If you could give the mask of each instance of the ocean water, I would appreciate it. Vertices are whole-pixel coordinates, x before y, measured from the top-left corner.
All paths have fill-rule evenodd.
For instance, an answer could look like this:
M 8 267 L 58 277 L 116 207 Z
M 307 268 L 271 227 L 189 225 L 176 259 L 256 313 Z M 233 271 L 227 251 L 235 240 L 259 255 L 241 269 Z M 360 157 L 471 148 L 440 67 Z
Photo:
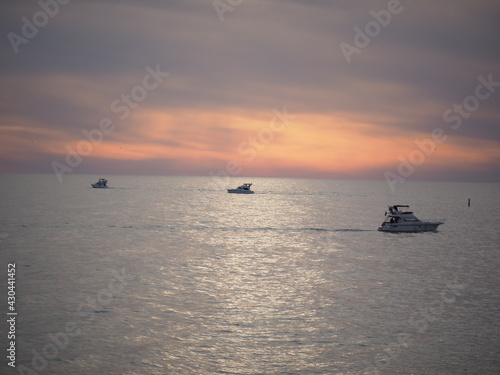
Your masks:
M 355 181 L 261 178 L 218 180 L 208 177 L 106 176 L 112 189 L 92 189 L 90 185 L 102 176 L 66 175 L 62 184 L 52 175 L 4 175 L 0 175 L 0 247 L 2 278 L 1 315 L 7 316 L 7 263 L 16 263 L 16 368 L 8 367 L 4 354 L 0 363 L 2 374 L 434 374 L 500 374 L 500 230 L 500 189 L 498 184 L 409 182 L 397 185 L 393 194 L 384 181 Z M 437 232 L 391 234 L 376 231 L 389 204 L 410 204 L 418 218 L 446 219 Z M 224 189 L 252 181 L 255 195 L 227 194 Z M 3 322 L 1 348 L 8 353 L 7 324 Z

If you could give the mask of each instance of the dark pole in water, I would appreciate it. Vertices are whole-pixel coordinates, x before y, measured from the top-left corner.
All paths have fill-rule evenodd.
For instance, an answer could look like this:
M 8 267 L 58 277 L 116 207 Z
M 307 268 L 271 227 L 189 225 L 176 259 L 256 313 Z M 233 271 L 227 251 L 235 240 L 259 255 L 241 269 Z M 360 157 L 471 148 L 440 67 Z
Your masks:
M 470 197 L 468 200 L 468 207 L 470 207 Z

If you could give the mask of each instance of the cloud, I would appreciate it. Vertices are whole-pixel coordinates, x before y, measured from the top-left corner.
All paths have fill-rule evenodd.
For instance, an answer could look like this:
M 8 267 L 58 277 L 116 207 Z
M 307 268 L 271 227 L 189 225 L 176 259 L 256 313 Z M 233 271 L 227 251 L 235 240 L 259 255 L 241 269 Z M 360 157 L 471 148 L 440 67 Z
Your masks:
M 411 150 L 415 138 L 428 136 L 435 127 L 442 127 L 450 134 L 449 157 L 431 165 L 439 169 L 465 166 L 492 171 L 498 168 L 498 159 L 493 150 L 500 141 L 498 122 L 500 115 L 495 92 L 454 132 L 443 119 L 443 113 L 474 93 L 480 75 L 491 75 L 500 82 L 499 50 L 500 26 L 497 21 L 500 11 L 496 1 L 459 2 L 448 0 L 437 3 L 401 1 L 402 11 L 391 16 L 390 22 L 348 64 L 339 46 L 341 42 L 354 43 L 355 27 L 363 28 L 373 17 L 372 13 L 387 9 L 388 1 L 331 2 L 323 1 L 255 1 L 242 3 L 220 21 L 212 2 L 193 1 L 108 1 L 71 1 L 15 54 L 7 38 L 0 45 L 3 58 L 0 62 L 0 129 L 2 150 L 0 156 L 9 171 L 15 169 L 18 161 L 31 157 L 38 160 L 64 156 L 66 146 L 82 141 L 82 130 L 96 128 L 103 117 L 112 118 L 117 128 L 94 150 L 86 165 L 95 165 L 90 160 L 100 160 L 105 164 L 127 160 L 150 161 L 148 171 L 189 171 L 204 174 L 238 156 L 237 149 L 239 144 L 268 124 L 273 108 L 286 106 L 297 118 L 296 122 L 244 168 L 248 173 L 309 174 L 308 170 L 323 176 L 373 176 L 382 168 L 396 164 L 398 156 Z M 146 67 L 158 65 L 171 75 L 123 120 L 111 109 L 111 103 L 141 83 Z M 1 16 L 1 33 L 21 32 L 22 17 L 31 18 L 39 9 L 38 4 L 16 3 L 7 7 Z M 435 176 L 430 163 L 419 169 L 423 179 L 425 170 Z M 172 169 L 160 167 L 162 158 L 177 166 Z M 24 156 L 10 151 L 21 145 L 25 146 Z M 28 142 L 30 138 L 43 141 L 44 145 Z M 39 162 L 33 161 L 33 170 L 41 168 Z M 134 163 L 129 163 L 130 173 L 135 173 Z

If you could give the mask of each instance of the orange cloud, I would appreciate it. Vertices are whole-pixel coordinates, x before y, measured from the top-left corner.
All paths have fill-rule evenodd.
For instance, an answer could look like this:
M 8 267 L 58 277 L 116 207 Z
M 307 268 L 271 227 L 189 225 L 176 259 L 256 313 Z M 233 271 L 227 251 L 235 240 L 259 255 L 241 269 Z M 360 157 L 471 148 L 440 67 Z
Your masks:
M 311 113 L 299 113 L 286 124 L 279 121 L 272 110 L 252 113 L 235 109 L 222 112 L 186 109 L 164 110 L 138 107 L 130 116 L 122 121 L 115 121 L 115 131 L 105 134 L 101 143 L 92 145 L 91 157 L 112 160 L 156 160 L 161 159 L 176 160 L 187 167 L 202 166 L 208 171 L 223 170 L 230 162 L 233 170 L 263 175 L 281 170 L 300 170 L 360 177 L 368 170 L 378 170 L 392 167 L 418 149 L 414 141 L 429 138 L 430 134 L 388 130 L 385 126 L 349 120 L 339 115 L 322 115 Z M 45 130 L 35 124 L 16 118 L 3 118 L 4 125 L 0 127 L 3 158 L 17 158 L 25 160 L 38 152 L 45 152 L 64 157 L 68 146 L 76 150 L 79 144 L 86 141 L 85 136 L 76 137 L 57 130 Z M 422 170 L 438 166 L 485 163 L 500 156 L 497 142 L 492 141 L 464 139 L 450 135 L 447 141 L 436 145 L 436 151 L 427 156 L 421 166 Z M 27 142 L 27 138 L 36 138 L 42 135 L 51 140 L 44 143 Z

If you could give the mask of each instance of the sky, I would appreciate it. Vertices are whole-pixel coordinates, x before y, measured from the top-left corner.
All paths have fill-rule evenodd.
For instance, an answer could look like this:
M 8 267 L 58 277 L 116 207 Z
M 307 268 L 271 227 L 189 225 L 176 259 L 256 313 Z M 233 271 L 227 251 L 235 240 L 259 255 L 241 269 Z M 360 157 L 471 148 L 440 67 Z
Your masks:
M 465 181 L 500 182 L 500 3 L 496 0 L 389 1 L 223 0 L 124 1 L 64 0 L 2 2 L 0 16 L 1 42 L 0 81 L 0 173 L 51 173 L 61 178 L 74 172 L 91 174 L 212 175 L 361 179 Z

